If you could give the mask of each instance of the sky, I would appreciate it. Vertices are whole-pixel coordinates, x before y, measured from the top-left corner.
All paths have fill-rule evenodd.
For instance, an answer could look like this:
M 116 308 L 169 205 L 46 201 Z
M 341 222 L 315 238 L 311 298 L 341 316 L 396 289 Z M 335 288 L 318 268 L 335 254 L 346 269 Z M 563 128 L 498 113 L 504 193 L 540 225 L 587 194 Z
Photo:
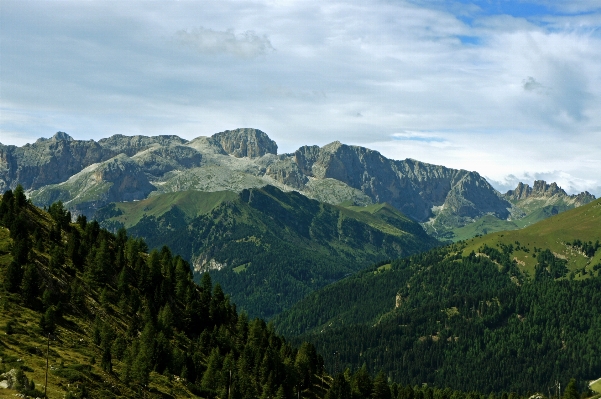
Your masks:
M 228 0 L 210 1 L 0 1 L 0 143 L 20 146 L 63 130 L 76 139 L 98 139 L 116 134 L 133 135 L 174 134 L 187 139 L 245 126 L 262 130 L 278 143 L 280 153 L 292 152 L 302 145 L 324 145 L 333 141 L 369 147 L 392 159 L 413 158 L 424 162 L 477 171 L 501 192 L 514 188 L 519 181 L 532 185 L 534 180 L 555 181 L 570 194 L 586 190 L 601 197 L 601 0 L 362 1 Z

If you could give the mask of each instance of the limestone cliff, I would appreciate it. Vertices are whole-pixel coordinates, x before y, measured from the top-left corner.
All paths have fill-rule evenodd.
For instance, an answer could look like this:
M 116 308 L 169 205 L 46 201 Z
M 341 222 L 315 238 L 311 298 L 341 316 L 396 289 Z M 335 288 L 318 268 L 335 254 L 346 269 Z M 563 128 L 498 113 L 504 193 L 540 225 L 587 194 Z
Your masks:
M 225 152 L 236 157 L 242 157 L 257 158 L 267 154 L 277 154 L 277 144 L 272 140 L 263 132 L 257 129 L 241 128 L 243 129 L 229 130 L 212 135 L 212 138 L 221 145 Z

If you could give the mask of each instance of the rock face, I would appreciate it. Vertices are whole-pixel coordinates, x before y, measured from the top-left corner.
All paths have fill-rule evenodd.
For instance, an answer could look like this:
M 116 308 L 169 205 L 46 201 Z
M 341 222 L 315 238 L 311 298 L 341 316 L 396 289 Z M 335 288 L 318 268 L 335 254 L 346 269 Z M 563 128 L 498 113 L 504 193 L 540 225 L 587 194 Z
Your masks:
M 338 180 L 364 193 L 375 202 L 387 202 L 414 219 L 423 222 L 433 216 L 432 207 L 445 205 L 448 212 L 467 217 L 474 217 L 489 213 L 505 218 L 508 214 L 507 207 L 511 206 L 508 202 L 501 198 L 488 182 L 477 173 L 446 168 L 442 166 L 432 165 L 409 159 L 401 161 L 390 160 L 379 153 L 363 147 L 344 145 L 337 141 L 322 147 L 302 147 L 292 155 L 300 170 L 310 177 L 321 179 L 329 178 Z
M 548 184 L 542 180 L 535 180 L 532 188 L 528 184 L 518 183 L 516 189 L 508 191 L 503 197 L 519 206 L 527 206 L 528 204 L 544 202 L 546 205 L 550 205 L 559 203 L 574 207 L 584 205 L 594 200 L 595 196 L 586 191 L 575 195 L 569 195 L 555 183 Z
M 243 129 L 229 130 L 212 135 L 212 139 L 221 145 L 225 152 L 239 158 L 244 157 L 253 158 L 257 158 L 267 154 L 277 154 L 277 144 L 267 136 L 267 134 L 257 129 L 241 128 Z
M 524 216 L 526 208 L 532 209 L 561 201 L 563 206 L 574 207 L 588 202 L 595 197 L 586 192 L 570 197 L 555 184 L 537 180 L 533 187 L 520 183 L 516 189 L 502 196 L 477 172 L 453 169 L 421 162 L 412 159 L 392 160 L 375 151 L 362 147 L 343 144 L 337 141 L 323 146 L 304 146 L 290 154 L 277 155 L 277 144 L 261 131 L 249 127 L 222 132 L 188 141 L 175 136 L 131 136 L 115 135 L 95 142 L 74 140 L 65 133 L 59 132 L 49 139 L 41 139 L 21 147 L 0 145 L 0 191 L 22 184 L 36 205 L 48 205 L 60 199 L 73 211 L 92 217 L 97 209 L 111 202 L 143 199 L 152 193 L 176 192 L 186 190 L 211 191 L 236 191 L 273 185 L 285 191 L 296 191 L 323 202 L 362 205 L 387 202 L 413 219 L 437 229 L 447 229 L 465 225 L 484 215 L 493 215 L 501 219 Z M 521 209 L 515 212 L 518 202 Z
M 44 186 L 63 182 L 90 165 L 107 160 L 119 154 L 131 156 L 154 145 L 164 146 L 176 143 L 183 143 L 187 141 L 175 136 L 157 136 L 153 137 L 116 135 L 96 142 L 92 140 L 86 141 L 75 140 L 63 132 L 59 132 L 49 139 L 39 139 L 33 144 L 27 144 L 22 147 L 0 145 L 0 188 L 2 192 L 9 188 L 13 188 L 19 183 L 27 190 L 38 189 Z

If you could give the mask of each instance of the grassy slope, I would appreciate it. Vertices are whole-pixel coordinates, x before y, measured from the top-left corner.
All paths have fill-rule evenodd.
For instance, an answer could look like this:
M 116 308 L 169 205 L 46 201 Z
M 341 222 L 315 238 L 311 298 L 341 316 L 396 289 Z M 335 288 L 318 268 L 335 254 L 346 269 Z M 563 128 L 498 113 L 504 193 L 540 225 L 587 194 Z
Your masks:
M 144 215 L 158 217 L 171 210 L 175 206 L 182 210 L 187 217 L 191 218 L 210 212 L 223 202 L 233 201 L 239 197 L 236 193 L 228 191 L 209 192 L 189 191 L 178 192 L 155 195 L 141 201 L 116 203 L 115 207 L 123 214 L 111 218 L 111 220 L 123 223 L 125 228 L 129 228 L 137 224 Z M 410 219 L 397 210 L 386 204 L 376 204 L 363 207 L 356 206 L 344 207 L 338 207 L 346 217 L 360 221 L 388 234 L 400 236 L 408 233 L 388 223 L 380 216 L 385 216 L 389 218 L 396 218 L 405 223 L 411 223 Z M 290 205 L 284 202 L 274 198 L 284 208 L 291 210 Z
M 224 201 L 233 200 L 238 197 L 235 193 L 228 191 L 209 192 L 187 191 L 179 192 L 169 193 L 152 196 L 142 201 L 124 202 L 115 204 L 116 208 L 122 212 L 122 214 L 113 218 L 113 220 L 123 223 L 125 228 L 129 228 L 137 224 L 144 215 L 153 216 L 158 217 L 169 211 L 174 205 L 180 209 L 189 217 L 194 217 L 199 215 L 208 213 Z
M 528 272 L 529 276 L 534 276 L 534 267 L 537 262 L 532 256 L 535 248 L 548 248 L 559 255 L 567 258 L 569 271 L 576 271 L 586 267 L 587 274 L 575 273 L 577 280 L 592 276 L 589 272 L 593 266 L 601 262 L 601 250 L 592 258 L 588 258 L 567 246 L 563 243 L 577 239 L 591 241 L 601 240 L 601 198 L 587 205 L 567 211 L 520 230 L 507 231 L 474 238 L 457 245 L 465 245 L 462 253 L 465 257 L 472 251 L 478 252 L 479 248 L 485 244 L 495 248 L 500 244 L 512 244 L 516 248 L 516 241 L 520 242 L 520 246 L 529 248 L 528 253 L 523 249 L 515 251 L 513 255 L 517 258 L 520 270 Z M 383 315 L 384 309 L 394 303 L 394 297 L 401 283 L 389 287 L 391 281 L 383 281 L 380 273 L 390 269 L 390 265 L 383 265 L 370 272 L 359 272 L 338 283 L 330 285 L 310 296 L 276 319 L 276 323 L 288 323 L 297 316 L 294 312 L 298 306 L 307 308 L 309 303 L 318 308 L 322 319 L 320 323 L 312 328 L 318 329 L 342 324 L 372 321 Z M 338 301 L 340 286 L 345 286 L 356 294 L 356 305 L 348 301 Z M 372 312 L 370 320 L 364 319 L 369 313 L 363 309 L 366 302 L 372 303 Z M 373 205 L 364 208 L 358 207 L 367 211 L 381 209 L 381 205 Z M 382 306 L 378 306 L 378 301 L 384 302 Z M 392 275 L 384 280 L 392 280 Z M 319 313 L 316 310 L 308 313 Z
M 452 241 L 466 240 L 479 235 L 484 235 L 496 232 L 520 229 L 534 224 L 559 213 L 570 209 L 570 207 L 563 204 L 549 205 L 539 204 L 541 208 L 532 208 L 530 213 L 526 216 L 522 218 L 513 220 L 503 220 L 491 215 L 486 215 L 472 223 L 462 227 L 451 230 L 453 234 Z
M 601 394 L 601 378 L 597 380 L 592 384 L 590 385 L 590 389 L 597 393 Z
M 529 251 L 521 250 L 514 252 L 521 269 L 533 275 L 535 266 L 537 262 L 532 256 L 535 247 L 540 248 L 547 248 L 568 260 L 568 268 L 572 271 L 586 269 L 587 273 L 595 265 L 601 262 L 601 251 L 597 251 L 596 255 L 591 259 L 584 256 L 565 244 L 576 239 L 591 241 L 601 240 L 601 199 L 597 199 L 589 204 L 564 212 L 519 230 L 508 231 L 492 233 L 485 236 L 473 238 L 467 241 L 467 245 L 463 253 L 467 256 L 472 250 L 476 251 L 484 244 L 494 247 L 501 243 L 506 245 L 511 244 L 516 245 L 516 241 L 520 243 L 521 247 L 527 247 Z M 580 274 L 576 277 L 586 277 Z

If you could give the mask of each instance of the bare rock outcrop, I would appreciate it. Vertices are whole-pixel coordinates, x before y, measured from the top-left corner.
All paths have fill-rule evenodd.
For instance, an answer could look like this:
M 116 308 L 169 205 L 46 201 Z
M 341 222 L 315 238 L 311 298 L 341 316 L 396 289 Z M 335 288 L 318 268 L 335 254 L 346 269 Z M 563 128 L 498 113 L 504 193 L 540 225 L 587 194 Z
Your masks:
M 258 129 L 246 128 L 242 128 L 234 130 L 228 130 L 214 134 L 211 138 L 220 144 L 224 151 L 229 154 L 239 158 L 244 157 L 253 158 L 257 158 L 267 154 L 277 154 L 277 144 L 269 138 L 267 134 Z

